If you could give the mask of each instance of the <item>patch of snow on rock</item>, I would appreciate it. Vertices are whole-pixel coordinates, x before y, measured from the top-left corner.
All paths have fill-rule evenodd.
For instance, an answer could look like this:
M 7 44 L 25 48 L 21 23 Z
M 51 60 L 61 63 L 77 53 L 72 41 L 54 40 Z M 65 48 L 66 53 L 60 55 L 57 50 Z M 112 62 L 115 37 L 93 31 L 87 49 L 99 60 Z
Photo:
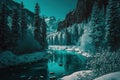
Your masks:
M 98 78 L 94 79 L 95 80 L 120 80 L 120 72 L 115 72 L 113 73 L 109 73 L 111 74 L 104 75 Z
M 85 70 L 87 71 L 79 71 L 72 74 L 64 77 L 60 79 L 63 80 L 77 80 L 78 79 L 78 75 L 85 76 L 87 74 L 89 74 L 93 71 L 89 70 Z

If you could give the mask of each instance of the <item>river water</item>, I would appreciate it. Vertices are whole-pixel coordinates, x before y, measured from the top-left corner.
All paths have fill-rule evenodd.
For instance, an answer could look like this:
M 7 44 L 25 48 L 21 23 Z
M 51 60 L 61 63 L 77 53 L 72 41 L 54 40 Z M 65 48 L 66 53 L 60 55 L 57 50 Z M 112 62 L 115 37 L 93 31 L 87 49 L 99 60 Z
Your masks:
M 68 75 L 74 72 L 79 71 L 85 69 L 86 57 L 83 56 L 75 52 L 63 50 L 54 50 L 53 52 L 52 50 L 52 54 L 51 52 L 48 59 L 44 59 L 40 61 L 30 64 L 20 65 L 3 69 L 0 69 L 0 80 L 56 80 L 66 75 Z
M 86 59 L 87 58 L 75 52 L 68 51 L 62 50 L 57 50 L 53 51 L 53 52 L 50 57 L 48 61 L 48 65 L 47 63 L 48 67 L 48 73 L 49 71 L 48 76 L 49 77 L 56 76 L 54 77 L 59 78 L 72 73 L 76 71 L 83 70 L 85 67 Z

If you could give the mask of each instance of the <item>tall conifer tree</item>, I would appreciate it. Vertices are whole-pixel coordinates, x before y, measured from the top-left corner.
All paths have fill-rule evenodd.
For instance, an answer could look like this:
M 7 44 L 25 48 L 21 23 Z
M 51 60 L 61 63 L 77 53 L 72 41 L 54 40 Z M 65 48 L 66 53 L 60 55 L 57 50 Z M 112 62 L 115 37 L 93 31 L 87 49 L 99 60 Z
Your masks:
M 14 47 L 18 46 L 17 45 L 17 43 L 20 38 L 20 31 L 19 18 L 18 12 L 15 8 L 13 12 L 12 23 L 12 39 Z
M 43 18 L 41 22 L 42 35 L 42 45 L 43 49 L 47 48 L 47 44 L 46 37 L 47 36 L 46 33 L 46 26 L 48 25 L 46 25 L 44 17 Z
M 107 42 L 110 49 L 110 51 L 115 51 L 120 48 L 120 1 L 118 0 L 109 0 L 107 14 L 107 25 L 106 23 L 107 27 Z
M 41 46 L 42 40 L 41 41 L 42 37 L 41 30 L 42 32 L 40 25 L 40 20 L 39 11 L 40 13 L 39 9 L 39 5 L 40 4 L 36 3 L 35 10 L 35 15 L 34 28 L 35 26 L 34 35 L 35 39 L 40 43 Z
M 0 49 L 2 50 L 6 50 L 9 46 L 9 36 L 10 38 L 9 34 L 10 30 L 8 25 L 7 22 L 7 17 L 6 6 L 3 2 L 2 6 L 1 10 L 2 8 L 1 12 L 0 17 Z
M 24 39 L 26 34 L 27 28 L 26 13 L 25 12 L 24 6 L 22 1 L 21 3 L 21 8 L 20 6 L 21 10 L 21 23 L 20 21 L 21 27 L 21 35 L 22 39 Z

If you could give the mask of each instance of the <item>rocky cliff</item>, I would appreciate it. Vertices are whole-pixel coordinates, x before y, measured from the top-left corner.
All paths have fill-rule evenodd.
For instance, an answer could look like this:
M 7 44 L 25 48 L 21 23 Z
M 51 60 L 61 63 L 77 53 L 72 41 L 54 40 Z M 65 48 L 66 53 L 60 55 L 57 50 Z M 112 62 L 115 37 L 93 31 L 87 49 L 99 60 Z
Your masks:
M 65 20 L 61 21 L 58 25 L 58 31 L 59 31 L 64 28 L 68 27 L 76 23 L 80 23 L 84 21 L 86 21 L 84 22 L 89 21 L 87 20 L 91 17 L 93 6 L 95 3 L 97 1 L 97 5 L 99 6 L 99 9 L 104 8 L 106 11 L 106 7 L 108 3 L 108 0 L 82 0 L 78 0 L 77 4 L 75 9 L 67 14 L 65 18 Z
M 48 35 L 48 43 L 51 45 L 79 45 L 81 48 L 82 49 L 86 51 L 92 51 L 94 52 L 99 50 L 99 48 L 111 48 L 113 51 L 119 49 L 120 47 L 120 41 L 119 43 L 120 37 L 120 31 L 117 30 L 120 29 L 120 1 L 118 0 L 78 0 L 77 4 L 76 9 L 75 9 L 67 14 L 65 20 L 61 21 L 58 25 L 58 32 L 50 35 Z

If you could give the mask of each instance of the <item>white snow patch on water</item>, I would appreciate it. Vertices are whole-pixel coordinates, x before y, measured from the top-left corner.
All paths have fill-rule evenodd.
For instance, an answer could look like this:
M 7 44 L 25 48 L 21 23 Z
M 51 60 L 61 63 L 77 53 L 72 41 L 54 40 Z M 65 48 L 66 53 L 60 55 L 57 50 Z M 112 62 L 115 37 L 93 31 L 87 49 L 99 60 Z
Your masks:
M 77 52 L 75 53 L 80 54 L 86 57 L 91 57 L 93 55 L 88 54 L 90 53 L 85 52 L 79 48 L 79 45 L 78 47 L 74 46 L 62 46 L 52 45 L 51 47 L 50 45 L 48 49 L 53 50 L 63 50 Z

